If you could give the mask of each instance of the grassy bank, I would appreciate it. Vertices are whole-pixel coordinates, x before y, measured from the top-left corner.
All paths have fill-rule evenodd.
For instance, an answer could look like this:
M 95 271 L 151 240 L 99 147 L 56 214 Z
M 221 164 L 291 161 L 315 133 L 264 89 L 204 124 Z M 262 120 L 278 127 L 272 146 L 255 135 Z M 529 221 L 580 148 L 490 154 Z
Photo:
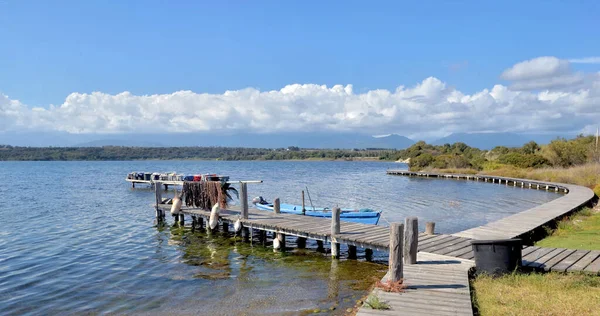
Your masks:
M 600 277 L 580 274 L 561 274 L 555 273 L 543 274 L 533 273 L 531 274 L 513 274 L 494 279 L 487 276 L 477 277 L 472 284 L 475 290 L 476 305 L 481 316 L 494 315 L 596 315 L 600 313 L 599 307 L 600 301 Z
M 545 247 L 577 249 L 596 250 L 600 250 L 600 209 L 595 209 L 585 208 L 576 214 L 559 222 L 557 229 L 552 232 L 548 237 L 536 243 L 536 246 Z

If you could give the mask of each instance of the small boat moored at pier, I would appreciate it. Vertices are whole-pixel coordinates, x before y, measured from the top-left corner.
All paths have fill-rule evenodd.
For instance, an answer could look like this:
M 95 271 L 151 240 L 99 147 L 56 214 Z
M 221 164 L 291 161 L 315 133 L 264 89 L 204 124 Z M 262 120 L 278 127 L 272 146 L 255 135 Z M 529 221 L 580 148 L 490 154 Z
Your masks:
M 361 210 L 346 208 L 341 208 L 340 216 L 340 220 L 350 222 L 377 225 L 382 211 L 377 211 L 370 209 L 359 209 Z M 332 217 L 332 212 L 330 208 L 305 208 L 304 215 L 302 211 L 302 206 L 290 204 L 280 203 L 280 212 L 291 214 L 330 218 Z M 261 197 L 257 197 L 252 200 L 252 202 L 258 210 L 273 211 L 273 203 L 269 203 Z

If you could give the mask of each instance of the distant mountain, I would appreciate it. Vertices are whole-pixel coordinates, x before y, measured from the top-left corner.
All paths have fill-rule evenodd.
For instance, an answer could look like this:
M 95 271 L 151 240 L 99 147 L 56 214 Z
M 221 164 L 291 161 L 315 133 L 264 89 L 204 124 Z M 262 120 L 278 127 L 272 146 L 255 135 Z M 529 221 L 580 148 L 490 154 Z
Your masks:
M 257 148 L 286 148 L 291 146 L 320 149 L 327 148 L 352 149 L 377 148 L 400 149 L 406 148 L 412 145 L 414 141 L 406 137 L 394 134 L 383 137 L 375 137 L 368 135 L 349 133 L 310 133 L 248 134 L 181 133 L 177 134 L 170 133 L 158 134 L 111 134 L 109 139 L 105 135 L 85 134 L 74 134 L 50 132 L 48 133 L 0 133 L 0 144 L 19 146 L 45 147 L 50 146 L 96 147 L 101 146 L 144 146 L 153 147 L 176 146 L 211 146 Z
M 442 145 L 447 143 L 452 144 L 458 142 L 462 142 L 472 147 L 483 149 L 491 149 L 497 146 L 515 147 L 519 147 L 528 142 L 533 140 L 539 144 L 546 144 L 558 137 L 558 135 L 542 134 L 528 134 L 506 133 L 454 133 L 432 142 L 433 145 Z M 562 135 L 562 137 L 570 138 L 575 136 L 573 135 Z

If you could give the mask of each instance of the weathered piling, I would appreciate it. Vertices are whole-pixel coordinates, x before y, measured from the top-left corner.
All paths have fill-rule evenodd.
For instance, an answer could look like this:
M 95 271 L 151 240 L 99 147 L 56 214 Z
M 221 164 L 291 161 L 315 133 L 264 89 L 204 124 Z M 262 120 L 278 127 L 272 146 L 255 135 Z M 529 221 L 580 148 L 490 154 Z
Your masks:
M 186 225 L 185 224 L 185 217 L 183 213 L 180 213 L 179 216 L 179 224 L 182 226 Z
M 305 197 L 304 190 L 302 190 L 302 213 L 304 216 L 306 211 L 305 206 Z
M 332 211 L 331 232 L 331 250 L 332 258 L 336 259 L 339 258 L 340 246 L 341 245 L 337 242 L 336 235 L 340 234 L 340 213 L 341 211 L 339 207 L 334 207 Z
M 240 184 L 240 196 L 239 196 L 241 207 L 241 215 L 242 219 L 248 219 L 248 203 L 247 184 L 243 182 L 241 183 Z M 250 235 L 250 233 L 249 228 L 243 226 L 242 231 L 242 236 L 243 240 L 248 240 Z
M 426 222 L 426 226 L 425 233 L 428 235 L 434 235 L 435 233 L 435 222 Z
M 404 225 L 401 223 L 391 223 L 390 228 L 389 260 L 389 281 L 393 282 L 397 282 L 403 278 L 403 267 L 402 258 L 403 250 L 402 250 L 404 230 Z
M 157 222 L 162 222 L 164 219 L 164 214 L 163 210 L 159 208 L 159 204 L 163 203 L 162 202 L 162 187 L 159 182 L 154 186 L 155 192 L 155 199 L 156 207 L 155 205 L 156 211 L 156 218 Z
M 279 198 L 275 198 L 274 200 L 273 207 L 274 205 L 273 209 L 274 207 L 274 213 L 279 214 L 280 212 L 280 200 Z
M 352 245 L 348 245 L 348 258 L 351 259 L 356 259 L 357 257 L 357 247 Z
M 302 237 L 297 237 L 297 246 L 299 249 L 303 249 L 306 248 L 306 238 Z
M 281 233 L 276 233 L 275 237 L 273 240 L 273 247 L 274 251 L 280 251 L 285 249 L 285 234 Z
M 407 217 L 405 220 L 404 243 L 403 248 L 403 254 L 404 264 L 417 264 L 418 234 L 418 217 Z
M 373 250 L 369 248 L 366 248 L 365 251 L 365 260 L 367 261 L 371 261 L 373 256 Z

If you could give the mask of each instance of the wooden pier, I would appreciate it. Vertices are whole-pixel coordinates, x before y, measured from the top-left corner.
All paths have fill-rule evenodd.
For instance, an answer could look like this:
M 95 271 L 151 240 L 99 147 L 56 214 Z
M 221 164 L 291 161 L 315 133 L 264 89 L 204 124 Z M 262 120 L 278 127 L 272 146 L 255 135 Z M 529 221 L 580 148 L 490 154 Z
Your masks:
M 362 307 L 357 315 L 395 315 L 400 312 L 409 315 L 473 315 L 470 295 L 468 273 L 473 266 L 474 255 L 471 243 L 473 239 L 505 239 L 521 236 L 545 224 L 569 213 L 590 202 L 595 197 L 591 190 L 578 186 L 500 177 L 473 175 L 452 175 L 410 172 L 406 171 L 388 171 L 388 174 L 427 177 L 462 179 L 549 190 L 568 193 L 558 199 L 492 223 L 450 235 L 434 234 L 434 223 L 427 223 L 427 233 L 417 233 L 417 218 L 407 218 L 405 223 L 391 223 L 391 228 L 385 227 L 340 221 L 337 207 L 333 212 L 332 219 L 279 213 L 276 198 L 274 212 L 248 209 L 246 183 L 240 183 L 240 193 L 241 207 L 231 207 L 221 210 L 219 217 L 221 224 L 216 227 L 228 231 L 240 223 L 243 228 L 239 231 L 244 239 L 250 239 L 257 233 L 259 239 L 266 240 L 267 232 L 272 232 L 274 251 L 286 251 L 286 238 L 298 238 L 296 243 L 299 248 L 305 247 L 307 239 L 315 240 L 320 250 L 328 242 L 333 260 L 339 259 L 339 244 L 348 244 L 348 258 L 356 258 L 357 247 L 365 249 L 366 256 L 371 255 L 373 249 L 389 252 L 389 269 L 382 281 L 395 281 L 403 279 L 408 288 L 402 293 L 386 293 L 377 289 L 373 292 L 389 303 L 392 309 L 388 311 L 370 310 Z M 600 274 L 600 251 L 593 251 L 525 246 L 522 250 L 522 264 L 524 269 L 567 272 L 575 271 L 596 274 Z M 191 217 L 193 228 L 202 228 L 211 216 L 209 211 L 184 206 L 175 219 L 181 223 L 185 222 L 185 216 Z M 155 182 L 157 220 L 163 219 L 172 206 L 163 203 L 161 182 Z
M 413 172 L 402 170 L 388 170 L 387 173 L 391 175 L 400 175 L 417 177 L 434 178 L 457 179 L 495 183 L 524 188 L 545 190 L 565 193 L 567 194 L 549 202 L 490 223 L 453 234 L 455 236 L 477 239 L 507 239 L 523 237 L 541 227 L 575 211 L 588 204 L 594 199 L 594 192 L 590 189 L 582 186 L 514 178 L 482 175 L 448 174 L 442 174 L 422 172 Z

